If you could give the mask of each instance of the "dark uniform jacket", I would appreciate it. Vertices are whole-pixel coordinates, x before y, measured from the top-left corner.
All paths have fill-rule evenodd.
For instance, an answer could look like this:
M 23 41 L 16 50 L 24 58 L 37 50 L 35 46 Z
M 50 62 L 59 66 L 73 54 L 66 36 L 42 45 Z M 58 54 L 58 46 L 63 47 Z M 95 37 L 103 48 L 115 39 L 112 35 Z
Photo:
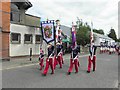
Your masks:
M 61 45 L 57 45 L 57 56 L 62 49 L 64 47 Z
M 93 52 L 94 50 L 93 55 L 96 55 L 97 46 L 93 45 L 93 50 L 94 48 Z M 89 45 L 89 51 L 91 56 L 92 56 L 91 47 Z
M 48 58 L 50 55 L 52 56 L 54 56 L 54 46 L 52 46 L 48 48 Z M 52 55 L 51 55 L 52 54 Z
M 72 49 L 72 57 L 75 58 L 78 54 L 79 52 L 80 54 L 80 47 L 78 46 L 74 49 Z

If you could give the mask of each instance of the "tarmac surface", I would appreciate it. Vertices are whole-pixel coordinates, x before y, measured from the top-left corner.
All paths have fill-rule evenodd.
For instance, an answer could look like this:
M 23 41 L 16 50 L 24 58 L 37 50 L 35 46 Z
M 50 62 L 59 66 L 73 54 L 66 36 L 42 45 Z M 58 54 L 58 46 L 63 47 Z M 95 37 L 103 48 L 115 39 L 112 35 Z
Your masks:
M 5 88 L 117 88 L 118 86 L 118 55 L 116 54 L 111 55 L 105 54 L 97 54 L 97 67 L 95 72 L 91 71 L 91 73 L 86 73 L 87 69 L 88 60 L 88 54 L 82 55 L 80 54 L 79 60 L 80 62 L 79 73 L 75 74 L 75 70 L 70 74 L 72 75 L 67 75 L 67 71 L 69 67 L 69 61 L 70 55 L 68 54 L 67 53 L 64 57 L 64 62 L 63 67 L 61 70 L 58 65 L 55 71 L 55 74 L 51 75 L 51 70 L 49 69 L 47 76 L 42 76 L 42 71 L 39 70 L 39 66 L 37 57 L 33 59 L 35 60 L 29 61 L 29 58 L 19 58 L 20 60 L 15 61 L 17 60 L 6 61 L 2 63 L 3 68 L 1 69 L 2 71 L 2 87 Z M 23 59 L 23 63 L 22 61 Z

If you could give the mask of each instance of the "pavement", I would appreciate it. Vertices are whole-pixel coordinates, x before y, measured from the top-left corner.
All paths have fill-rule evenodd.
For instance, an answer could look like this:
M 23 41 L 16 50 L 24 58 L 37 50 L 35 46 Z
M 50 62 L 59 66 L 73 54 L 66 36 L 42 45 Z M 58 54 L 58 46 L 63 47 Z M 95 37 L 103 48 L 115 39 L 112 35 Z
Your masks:
M 117 88 L 118 86 L 118 56 L 115 54 L 111 55 L 105 54 L 97 54 L 97 68 L 95 72 L 91 71 L 91 73 L 86 73 L 87 67 L 87 62 L 88 64 L 87 58 L 88 60 L 88 54 L 81 55 L 80 53 L 79 60 L 80 62 L 79 73 L 75 74 L 75 70 L 73 68 L 73 73 L 72 71 L 71 75 L 67 75 L 67 71 L 69 67 L 69 62 L 70 54 L 65 54 L 64 57 L 65 62 L 62 69 L 59 69 L 59 65 L 56 67 L 55 74 L 51 75 L 51 71 L 50 68 L 46 77 L 42 76 L 42 71 L 39 70 L 39 66 L 37 62 L 36 63 L 32 63 L 21 65 L 21 67 L 15 66 L 15 68 L 5 69 L 2 70 L 2 87 L 5 88 Z M 26 62 L 29 62 L 28 59 L 26 59 Z M 18 65 L 20 65 L 19 63 Z
M 14 57 L 10 58 L 10 61 L 2 61 L 2 70 L 11 68 L 15 67 L 24 66 L 22 65 L 27 65 L 35 63 L 36 63 L 40 62 L 38 60 L 38 56 L 36 56 L 32 57 L 32 60 L 30 62 L 30 57 L 29 56 L 26 56 L 22 57 Z

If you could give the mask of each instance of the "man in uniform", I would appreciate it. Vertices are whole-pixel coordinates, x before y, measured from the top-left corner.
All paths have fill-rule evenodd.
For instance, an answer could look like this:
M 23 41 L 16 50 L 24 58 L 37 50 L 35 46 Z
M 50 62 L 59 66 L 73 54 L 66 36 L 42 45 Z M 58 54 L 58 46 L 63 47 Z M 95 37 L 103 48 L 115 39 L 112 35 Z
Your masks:
M 48 56 L 46 60 L 46 66 L 43 72 L 43 74 L 45 77 L 48 71 L 50 65 L 52 71 L 51 74 L 54 74 L 54 68 L 53 64 L 54 60 L 54 47 L 51 43 L 47 46 L 48 50 Z
M 112 46 L 113 45 L 110 45 L 109 55 L 113 54 L 112 53 L 112 49 L 113 51 Z
M 40 52 L 39 61 L 40 69 L 41 71 L 44 66 L 44 50 L 43 52 L 42 48 L 40 48 Z
M 91 47 L 89 47 L 89 50 L 90 54 L 88 58 L 88 68 L 87 73 L 90 73 L 91 69 L 91 65 L 93 62 L 93 71 L 97 70 L 96 69 L 96 54 L 97 46 L 93 45 L 92 50 L 91 52 Z M 94 42 L 94 41 L 93 40 L 93 42 Z
M 103 45 L 101 41 L 100 46 L 100 54 L 103 53 Z
M 119 56 L 120 54 L 120 46 L 118 45 L 117 44 L 115 48 L 118 54 Z
M 78 73 L 78 69 L 79 65 L 78 54 L 80 53 L 80 49 L 77 45 L 76 47 L 72 49 L 71 57 L 70 62 L 70 66 L 68 70 L 68 75 L 70 75 L 72 71 L 73 67 L 74 64 L 75 66 L 75 68 L 76 72 L 74 73 Z
M 57 52 L 56 59 L 54 63 L 54 70 L 56 67 L 57 63 L 59 63 L 61 69 L 62 67 L 63 61 L 62 50 L 62 46 L 59 42 L 56 44 L 57 48 Z

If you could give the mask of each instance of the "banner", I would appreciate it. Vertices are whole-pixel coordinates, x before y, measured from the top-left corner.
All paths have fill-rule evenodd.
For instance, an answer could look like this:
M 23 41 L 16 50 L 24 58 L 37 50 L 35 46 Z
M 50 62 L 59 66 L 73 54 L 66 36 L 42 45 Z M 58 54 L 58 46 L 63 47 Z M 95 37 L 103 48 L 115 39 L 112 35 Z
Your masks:
M 72 47 L 75 48 L 77 44 L 76 43 L 76 31 L 74 26 L 72 22 Z
M 50 21 L 45 21 L 41 22 L 41 27 L 43 40 L 47 43 L 51 42 L 55 40 L 55 33 L 54 24 L 54 20 L 48 20 Z

